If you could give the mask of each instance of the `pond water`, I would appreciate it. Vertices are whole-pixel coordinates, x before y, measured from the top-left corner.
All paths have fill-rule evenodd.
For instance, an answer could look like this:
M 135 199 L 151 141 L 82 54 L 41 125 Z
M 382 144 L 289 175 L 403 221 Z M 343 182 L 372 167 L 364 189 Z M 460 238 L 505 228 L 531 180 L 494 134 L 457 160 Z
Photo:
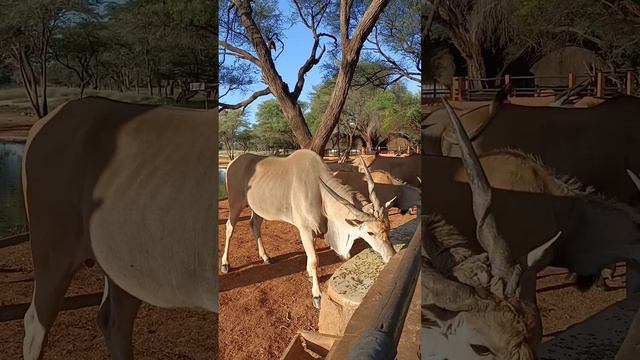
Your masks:
M 218 199 L 223 198 L 227 196 L 226 188 L 225 183 L 226 168 L 219 168 L 218 173 L 219 177 L 218 178 Z
M 25 229 L 26 221 L 23 206 L 20 179 L 22 155 L 24 147 L 24 143 L 6 143 L 0 142 L 0 238 L 15 233 L 21 232 Z

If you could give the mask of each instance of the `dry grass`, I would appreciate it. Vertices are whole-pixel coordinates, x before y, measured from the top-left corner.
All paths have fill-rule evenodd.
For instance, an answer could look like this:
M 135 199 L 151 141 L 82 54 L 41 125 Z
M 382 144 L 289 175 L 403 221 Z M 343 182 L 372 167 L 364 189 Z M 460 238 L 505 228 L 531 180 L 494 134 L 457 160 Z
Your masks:
M 99 90 L 85 89 L 85 96 L 100 96 L 122 101 L 134 103 L 175 105 L 175 99 L 155 96 L 150 96 L 143 93 L 129 92 L 124 92 L 105 90 Z M 10 87 L 8 88 L 0 88 L 0 111 L 31 112 L 31 107 L 25 91 L 22 87 Z M 79 98 L 81 91 L 77 88 L 55 87 L 49 87 L 47 92 L 49 109 L 53 109 L 59 105 L 67 101 Z M 180 106 L 196 108 L 204 108 L 204 94 L 198 94 L 191 99 L 188 103 Z M 209 99 L 209 108 L 215 105 L 213 101 Z

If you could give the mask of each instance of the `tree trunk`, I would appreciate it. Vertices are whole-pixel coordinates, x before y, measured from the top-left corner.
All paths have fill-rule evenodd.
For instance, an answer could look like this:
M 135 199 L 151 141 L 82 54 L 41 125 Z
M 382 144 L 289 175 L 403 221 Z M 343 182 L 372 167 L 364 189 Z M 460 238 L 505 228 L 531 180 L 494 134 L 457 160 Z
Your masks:
M 46 52 L 46 45 L 41 58 L 41 76 L 40 80 L 42 93 L 41 116 L 42 118 L 48 114 L 48 109 L 47 86 L 47 73 Z
M 372 0 L 368 8 L 354 31 L 353 37 L 350 40 L 346 32 L 349 27 L 348 24 L 343 23 L 342 36 L 342 57 L 334 91 L 330 99 L 326 110 L 323 115 L 321 122 L 313 137 L 312 142 L 309 148 L 321 155 L 324 153 L 324 149 L 329 138 L 339 119 L 347 97 L 350 85 L 354 75 L 356 67 L 359 61 L 361 51 L 364 43 L 370 34 L 380 15 L 387 5 L 388 0 Z M 341 18 L 346 16 L 348 21 L 349 14 L 344 14 L 345 9 L 341 7 Z
M 32 108 L 38 118 L 42 117 L 37 88 L 37 83 L 34 70 L 25 53 L 21 47 L 16 46 L 12 48 L 12 55 L 15 59 L 17 65 L 20 72 L 23 85 Z
M 340 137 L 340 126 L 338 122 L 337 131 L 337 150 L 338 156 L 339 158 L 341 154 Z

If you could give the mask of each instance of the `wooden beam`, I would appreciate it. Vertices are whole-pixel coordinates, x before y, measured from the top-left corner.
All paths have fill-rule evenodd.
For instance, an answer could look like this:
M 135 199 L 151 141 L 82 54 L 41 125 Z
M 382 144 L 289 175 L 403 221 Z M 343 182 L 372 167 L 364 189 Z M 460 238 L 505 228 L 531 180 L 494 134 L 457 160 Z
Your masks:
M 626 95 L 634 95 L 635 91 L 635 80 L 632 71 L 627 71 L 626 76 Z
M 601 97 L 601 98 L 605 96 L 605 80 L 604 73 L 600 72 L 597 72 L 596 77 L 596 97 Z
M 378 359 L 395 357 L 397 351 L 396 347 L 400 338 L 409 306 L 412 300 L 420 270 L 421 222 L 407 248 L 401 250 L 396 256 L 392 257 L 364 298 L 362 303 L 354 313 L 346 329 L 343 337 L 334 344 L 325 360 L 360 359 Z M 420 221 L 425 219 L 421 216 Z

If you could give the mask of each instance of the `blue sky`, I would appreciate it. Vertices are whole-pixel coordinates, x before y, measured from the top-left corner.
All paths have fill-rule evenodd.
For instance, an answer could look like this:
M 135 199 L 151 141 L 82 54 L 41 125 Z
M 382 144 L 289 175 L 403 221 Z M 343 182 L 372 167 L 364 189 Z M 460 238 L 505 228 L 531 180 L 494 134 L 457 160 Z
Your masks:
M 289 86 L 291 90 L 296 83 L 298 69 L 302 66 L 308 57 L 313 44 L 313 40 L 310 30 L 306 28 L 303 24 L 297 23 L 292 28 L 285 32 L 286 38 L 281 40 L 285 43 L 285 49 L 276 62 L 276 66 L 283 79 Z M 308 101 L 314 85 L 319 84 L 322 80 L 322 71 L 319 63 L 311 71 L 307 73 L 305 85 L 301 96 L 301 100 Z M 226 103 L 237 103 L 247 98 L 251 93 L 243 93 L 238 92 L 231 93 L 224 97 L 222 101 Z M 247 108 L 251 111 L 255 110 L 257 104 L 273 96 L 269 95 L 257 100 Z M 288 12 L 289 7 L 288 0 L 280 0 L 280 7 Z M 251 87 L 252 91 L 256 91 L 264 88 L 264 84 L 260 83 Z M 329 57 L 326 53 L 322 60 Z
M 300 23 L 296 23 L 283 34 L 287 37 L 281 40 L 285 43 L 285 49 L 276 62 L 277 69 L 285 82 L 289 85 L 290 89 L 293 88 L 297 79 L 297 73 L 299 69 L 308 57 L 313 44 L 313 40 L 310 30 Z M 315 66 L 306 76 L 306 81 L 300 99 L 304 101 L 309 101 L 315 85 L 321 83 L 323 75 L 322 63 L 331 57 L 326 52 L 320 63 Z M 238 92 L 229 94 L 220 101 L 227 103 L 236 103 L 244 100 L 254 91 L 260 90 L 266 86 L 263 83 L 259 83 L 250 88 L 251 92 L 243 93 Z M 291 13 L 292 9 L 290 0 L 279 0 L 279 7 L 285 16 Z M 247 109 L 253 115 L 258 104 L 265 100 L 272 98 L 271 94 L 255 100 Z M 414 82 L 406 82 L 410 90 L 418 92 L 420 85 Z M 252 120 L 253 116 L 249 115 L 249 119 Z

